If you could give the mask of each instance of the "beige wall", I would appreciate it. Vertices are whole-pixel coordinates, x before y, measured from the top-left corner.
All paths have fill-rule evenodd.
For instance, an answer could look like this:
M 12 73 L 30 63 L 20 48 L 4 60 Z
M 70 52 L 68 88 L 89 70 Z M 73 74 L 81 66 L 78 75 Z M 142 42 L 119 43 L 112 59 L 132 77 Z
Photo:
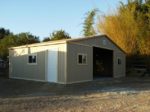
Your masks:
M 48 45 L 41 44 L 41 45 L 29 47 L 14 48 L 14 49 L 9 51 L 10 57 L 9 55 L 10 62 L 10 66 L 9 70 L 10 74 L 10 78 L 14 78 L 27 79 L 32 80 L 47 81 L 47 69 L 48 49 L 54 48 L 58 48 L 59 52 L 58 53 L 58 83 L 62 83 L 62 84 L 79 82 L 93 80 L 93 46 L 108 49 L 113 50 L 113 65 L 114 63 L 113 70 L 114 74 L 113 72 L 114 77 L 124 77 L 125 75 L 125 54 L 108 39 L 104 37 L 99 37 L 101 38 L 93 38 L 84 40 L 76 41 L 71 41 L 67 43 Z M 78 53 L 82 53 L 87 54 L 87 65 L 78 65 L 77 60 L 77 55 Z M 36 53 L 37 55 L 37 65 L 29 65 L 27 62 L 27 55 L 31 53 Z M 122 59 L 122 64 L 118 66 L 118 58 Z
M 93 60 L 92 60 L 93 58 L 92 47 L 85 46 L 81 45 L 73 44 L 68 44 L 67 47 L 67 83 L 74 83 L 78 82 L 89 81 L 93 80 L 93 72 L 92 67 L 93 69 L 92 65 L 93 67 Z M 87 55 L 87 65 L 79 65 L 77 61 L 77 57 L 78 53 L 88 54 Z
M 61 83 L 65 83 L 66 67 L 65 65 L 66 61 L 66 44 L 58 44 L 60 45 L 56 45 L 38 46 L 33 46 L 28 48 L 28 47 L 21 48 L 17 48 L 12 50 L 9 50 L 9 55 L 10 65 L 9 72 L 10 78 L 28 79 L 29 80 L 46 81 L 47 81 L 47 63 L 48 49 L 54 48 L 58 48 L 59 52 L 58 53 L 58 82 Z M 27 61 L 28 55 L 29 54 L 37 54 L 37 65 L 32 65 L 28 64 L 28 59 Z
M 113 60 L 114 62 L 113 66 L 114 72 L 113 70 L 114 74 L 114 78 L 125 77 L 126 69 L 126 58 L 124 53 L 122 53 L 114 51 L 114 56 Z M 118 65 L 118 58 L 121 59 L 121 65 Z
M 66 69 L 67 63 L 66 65 L 67 61 L 66 63 L 67 60 L 66 58 L 67 56 L 67 52 L 66 54 L 67 50 L 66 52 L 67 48 L 67 46 L 68 45 L 64 44 L 59 46 L 58 59 L 58 82 L 64 84 L 66 83 L 66 76 L 67 72 L 66 74 Z
M 113 50 L 113 76 L 114 78 L 123 77 L 125 76 L 125 65 L 126 67 L 125 60 L 125 56 L 124 52 L 123 52 L 108 39 L 105 37 L 102 37 L 98 38 L 93 38 L 85 40 L 81 40 L 76 42 L 70 42 L 67 47 L 67 65 L 67 83 L 71 83 L 83 81 L 89 80 L 93 80 L 93 46 L 108 49 Z M 88 57 L 88 64 L 87 66 L 83 65 L 77 65 L 77 54 L 79 53 L 87 53 Z M 122 59 L 121 60 L 121 65 L 118 64 L 118 58 Z
M 113 76 L 116 77 L 124 77 L 125 75 L 125 70 L 126 66 L 125 61 L 126 63 L 125 57 L 125 53 L 123 52 L 114 44 L 108 39 L 104 36 L 104 37 L 97 38 L 85 40 L 79 41 L 78 43 L 86 45 L 98 47 L 103 48 L 109 49 L 114 51 L 113 56 L 114 65 L 113 70 Z M 120 65 L 118 65 L 118 58 L 121 58 L 122 62 L 122 64 Z

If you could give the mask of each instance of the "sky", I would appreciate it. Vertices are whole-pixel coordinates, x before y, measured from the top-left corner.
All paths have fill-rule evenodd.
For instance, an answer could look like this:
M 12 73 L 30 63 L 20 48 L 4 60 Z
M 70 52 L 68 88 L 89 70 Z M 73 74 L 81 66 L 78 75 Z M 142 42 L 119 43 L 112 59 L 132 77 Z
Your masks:
M 83 33 L 82 31 L 83 29 L 83 22 L 87 12 L 95 8 L 99 8 L 100 14 L 106 14 L 114 12 L 117 7 L 118 7 L 119 3 L 119 1 L 126 3 L 126 0 L 0 0 L 0 27 L 4 27 L 4 28 L 8 29 L 15 34 L 23 32 L 29 32 L 33 34 L 34 35 L 39 36 L 41 40 L 45 37 L 47 37 L 54 31 L 62 29 L 69 33 L 72 38 L 81 37 Z

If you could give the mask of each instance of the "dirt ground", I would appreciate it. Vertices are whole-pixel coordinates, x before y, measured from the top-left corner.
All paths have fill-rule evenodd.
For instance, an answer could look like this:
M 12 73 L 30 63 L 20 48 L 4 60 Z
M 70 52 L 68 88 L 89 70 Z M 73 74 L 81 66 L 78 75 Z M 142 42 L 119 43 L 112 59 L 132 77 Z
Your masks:
M 37 82 L 20 80 L 8 79 L 4 78 L 0 78 L 0 112 L 150 112 L 150 78 L 134 78 L 112 79 L 100 79 L 93 81 L 84 83 L 67 85 L 63 85 L 48 83 Z

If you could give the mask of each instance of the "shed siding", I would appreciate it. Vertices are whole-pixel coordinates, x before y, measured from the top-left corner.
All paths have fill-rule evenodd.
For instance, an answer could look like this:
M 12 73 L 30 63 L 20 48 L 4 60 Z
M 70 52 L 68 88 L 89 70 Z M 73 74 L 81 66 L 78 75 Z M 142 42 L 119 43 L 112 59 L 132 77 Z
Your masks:
M 74 41 L 69 41 L 66 43 L 62 43 L 47 45 L 49 44 L 43 45 L 45 44 L 38 44 L 37 46 L 31 45 L 33 46 L 18 47 L 13 49 L 9 51 L 9 59 L 10 63 L 9 72 L 10 78 L 15 78 L 26 79 L 42 81 L 49 81 L 47 80 L 48 58 L 48 50 L 52 48 L 57 48 L 58 50 L 58 83 L 62 83 L 63 84 L 80 82 L 93 80 L 93 47 L 97 47 L 106 49 L 113 50 L 113 77 L 124 77 L 125 75 L 125 53 L 122 51 L 114 44 L 108 39 L 104 36 L 104 37 L 100 36 L 100 38 L 93 38 Z M 27 58 L 29 53 L 36 53 L 37 55 L 37 65 L 29 65 L 27 62 Z M 77 61 L 77 57 L 78 53 L 88 54 L 87 55 L 87 65 L 79 65 Z M 121 59 L 121 64 L 118 64 L 118 58 Z
M 108 39 L 104 36 L 104 37 L 97 38 L 93 38 L 92 40 L 92 38 L 84 40 L 76 41 L 78 42 L 69 42 L 73 44 L 73 43 L 78 45 L 89 46 L 88 49 L 91 50 L 91 55 L 93 55 L 93 48 L 92 48 L 93 46 L 106 49 L 113 50 L 113 66 L 114 64 L 113 69 L 113 77 L 117 78 L 118 77 L 124 77 L 125 75 L 125 65 L 126 67 L 125 63 L 126 59 L 125 61 L 125 53 L 122 51 L 114 44 Z M 120 58 L 122 62 L 121 65 L 118 65 L 118 57 Z M 87 70 L 90 70 L 92 71 L 93 66 L 93 62 L 91 65 L 92 67 Z M 93 58 L 91 58 L 89 59 L 93 61 Z
M 72 43 L 68 44 L 67 45 L 67 66 L 68 64 L 67 69 L 67 83 L 73 83 L 85 81 L 89 81 L 93 80 L 93 69 L 92 71 L 93 59 L 92 61 L 93 57 L 93 53 L 92 53 L 93 51 L 91 47 L 85 46 L 74 44 L 70 44 Z M 77 57 L 78 53 L 82 53 L 87 54 L 87 65 L 78 65 L 77 61 Z
M 121 77 L 125 77 L 125 70 L 126 62 L 125 64 L 126 60 L 125 55 L 122 53 L 114 51 L 114 60 L 113 58 L 114 62 L 114 67 L 113 65 L 114 73 L 114 77 L 117 78 Z M 118 58 L 121 59 L 121 63 L 119 66 L 118 62 Z
M 92 40 L 92 38 L 84 40 L 78 41 L 76 43 L 85 45 L 98 47 L 103 48 L 104 48 L 117 51 L 118 52 L 123 53 L 121 50 L 108 39 L 104 36 L 102 38 L 100 35 L 99 39 L 97 36 L 97 38 L 93 38 Z
M 65 80 L 64 78 L 66 73 L 65 71 L 65 67 L 67 66 L 62 65 L 62 61 L 64 64 L 66 61 L 66 45 L 64 44 L 60 44 L 58 45 L 39 46 L 33 47 L 27 48 L 29 47 L 14 49 L 9 51 L 10 57 L 9 56 L 10 62 L 10 77 L 13 78 L 27 79 L 32 80 L 47 81 L 47 65 L 48 59 L 47 61 L 48 53 L 48 49 L 54 48 L 54 47 L 59 49 L 58 64 L 58 82 L 63 83 L 65 82 Z M 37 65 L 29 65 L 27 62 L 28 54 L 33 54 L 31 53 L 37 54 Z M 60 62 L 61 64 L 59 64 Z
M 66 54 L 67 56 L 66 51 L 67 47 L 66 49 L 66 44 L 62 45 L 64 46 L 59 46 L 58 59 L 58 82 L 64 84 L 66 83 L 66 73 L 67 75 L 66 70 Z

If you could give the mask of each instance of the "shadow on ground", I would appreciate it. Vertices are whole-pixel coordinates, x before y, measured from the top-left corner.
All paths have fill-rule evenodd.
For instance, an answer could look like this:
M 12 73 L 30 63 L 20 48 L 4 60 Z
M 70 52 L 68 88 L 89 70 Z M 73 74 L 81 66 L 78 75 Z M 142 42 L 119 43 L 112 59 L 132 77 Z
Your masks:
M 50 83 L 39 82 L 31 81 L 20 80 L 4 78 L 5 77 L 0 77 L 0 98 L 17 97 L 22 97 L 39 96 L 43 96 L 62 95 L 73 95 L 84 94 L 100 92 L 125 92 L 144 91 L 150 91 L 150 78 L 132 78 L 110 79 L 98 79 L 93 81 L 82 83 L 65 85 Z

